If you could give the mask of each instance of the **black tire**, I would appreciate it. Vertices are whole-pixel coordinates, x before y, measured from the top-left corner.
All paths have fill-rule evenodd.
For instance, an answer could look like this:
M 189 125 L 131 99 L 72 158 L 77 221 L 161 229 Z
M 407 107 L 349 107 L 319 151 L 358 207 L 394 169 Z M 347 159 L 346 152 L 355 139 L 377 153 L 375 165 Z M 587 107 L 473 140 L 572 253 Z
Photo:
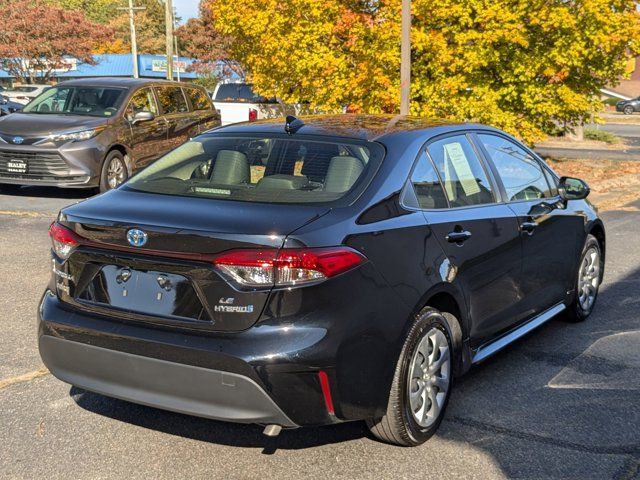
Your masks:
M 626 115 L 630 115 L 634 113 L 634 108 L 630 105 L 628 105 L 623 108 L 623 113 Z
M 100 179 L 100 184 L 99 186 L 100 192 L 105 192 L 114 188 L 125 182 L 129 176 L 127 165 L 123 155 L 120 151 L 114 150 L 109 152 L 103 163 Z M 119 176 L 115 186 L 110 183 L 110 169 L 115 162 L 118 162 L 122 168 L 122 177 Z
M 580 260 L 577 270 L 574 275 L 574 293 L 573 298 L 568 306 L 563 319 L 566 321 L 573 323 L 581 322 L 587 319 L 594 309 L 597 299 L 599 289 L 602 279 L 604 264 L 601 248 L 599 242 L 593 235 L 589 234 L 586 239 L 584 247 L 581 253 Z M 598 280 L 593 299 L 588 308 L 584 307 L 580 300 L 581 287 L 580 284 L 580 272 L 584 267 L 585 255 L 594 248 L 598 255 Z
M 417 315 L 404 343 L 396 368 L 392 384 L 386 413 L 382 418 L 367 420 L 367 424 L 373 435 L 384 442 L 401 446 L 417 446 L 429 439 L 437 430 L 444 416 L 452 388 L 454 353 L 451 330 L 444 316 L 437 310 L 427 307 Z M 422 340 L 434 328 L 440 330 L 446 339 L 449 355 L 448 386 L 442 406 L 438 415 L 434 422 L 427 427 L 420 426 L 415 418 L 410 406 L 408 377 L 414 355 Z

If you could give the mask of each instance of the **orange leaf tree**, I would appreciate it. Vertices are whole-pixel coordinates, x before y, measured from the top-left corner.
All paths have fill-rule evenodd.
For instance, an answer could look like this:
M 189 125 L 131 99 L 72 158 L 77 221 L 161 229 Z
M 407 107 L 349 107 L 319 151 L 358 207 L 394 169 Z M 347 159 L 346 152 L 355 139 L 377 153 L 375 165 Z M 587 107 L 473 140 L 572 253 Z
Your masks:
M 107 27 L 87 21 L 83 13 L 78 11 L 70 11 L 50 5 L 38 0 L 6 0 L 7 4 L 3 9 L 3 20 L 5 27 L 0 30 L 0 64 L 10 75 L 23 82 L 33 83 L 37 80 L 46 82 L 56 70 L 63 69 L 68 65 L 66 59 L 71 56 L 79 63 L 94 64 L 92 53 L 96 47 L 112 38 L 112 31 Z
M 599 89 L 615 81 L 624 74 L 627 58 L 640 52 L 639 19 L 634 0 L 413 0 L 411 113 L 419 115 L 444 117 L 454 120 L 471 119 L 498 126 L 529 140 L 538 138 L 559 124 L 574 125 L 584 122 L 599 105 Z M 211 10 L 209 28 L 232 38 L 230 54 L 245 67 L 257 91 L 266 96 L 277 96 L 288 102 L 307 101 L 319 109 L 336 112 L 347 105 L 356 110 L 371 112 L 397 112 L 399 102 L 400 0 L 298 0 L 291 2 L 276 0 L 203 0 L 203 7 Z

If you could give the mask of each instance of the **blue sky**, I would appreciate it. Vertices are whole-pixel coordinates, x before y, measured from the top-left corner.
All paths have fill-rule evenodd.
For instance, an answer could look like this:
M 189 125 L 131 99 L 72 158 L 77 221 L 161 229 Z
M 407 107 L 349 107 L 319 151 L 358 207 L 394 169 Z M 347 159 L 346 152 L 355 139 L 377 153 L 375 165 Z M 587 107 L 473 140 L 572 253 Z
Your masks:
M 183 22 L 191 18 L 198 16 L 198 10 L 199 0 L 173 0 L 173 5 L 177 12 L 178 16 L 182 17 Z

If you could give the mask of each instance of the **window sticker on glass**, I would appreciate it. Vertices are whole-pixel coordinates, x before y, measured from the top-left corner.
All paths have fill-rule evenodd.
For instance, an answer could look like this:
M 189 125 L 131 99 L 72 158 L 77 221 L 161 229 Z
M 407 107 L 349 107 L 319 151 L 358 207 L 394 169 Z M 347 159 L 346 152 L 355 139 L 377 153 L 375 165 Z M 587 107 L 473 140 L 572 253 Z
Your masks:
M 461 144 L 456 142 L 443 145 L 446 153 L 445 171 L 445 175 L 447 179 L 451 178 L 449 174 L 449 165 L 451 165 L 464 191 L 465 195 L 469 196 L 480 193 L 481 189 L 475 176 L 472 171 Z M 455 198 L 455 184 L 451 182 L 447 181 L 446 186 L 448 192 L 451 198 Z

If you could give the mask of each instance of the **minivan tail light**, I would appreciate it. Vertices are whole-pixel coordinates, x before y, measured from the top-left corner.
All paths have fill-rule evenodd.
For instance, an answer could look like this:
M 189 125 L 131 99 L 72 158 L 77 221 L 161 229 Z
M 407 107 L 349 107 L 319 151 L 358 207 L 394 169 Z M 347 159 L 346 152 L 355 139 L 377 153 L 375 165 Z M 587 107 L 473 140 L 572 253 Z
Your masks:
M 223 275 L 242 287 L 261 288 L 274 286 L 279 287 L 286 287 L 306 285 L 322 282 L 327 279 L 345 272 L 365 262 L 366 258 L 358 252 L 348 247 L 331 247 L 327 248 L 301 248 L 276 250 L 272 249 L 250 249 L 234 250 L 221 254 L 212 261 L 216 267 Z
M 251 109 L 253 108 L 249 109 L 249 114 L 248 121 L 256 121 L 258 118 L 258 111 L 255 109 Z
M 82 238 L 69 229 L 54 221 L 49 228 L 49 236 L 51 237 L 53 249 L 56 255 L 63 260 L 67 259 L 76 247 L 82 243 Z

